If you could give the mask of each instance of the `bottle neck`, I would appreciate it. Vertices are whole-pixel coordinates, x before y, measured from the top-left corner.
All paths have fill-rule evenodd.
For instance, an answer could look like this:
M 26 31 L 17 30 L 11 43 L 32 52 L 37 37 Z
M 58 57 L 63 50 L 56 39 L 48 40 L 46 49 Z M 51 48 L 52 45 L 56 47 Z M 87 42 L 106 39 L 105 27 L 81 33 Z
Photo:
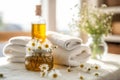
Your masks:
M 42 6 L 40 5 L 36 5 L 35 15 L 35 19 L 34 23 L 39 24 L 45 24 L 46 23 L 44 18 L 42 16 Z
M 33 19 L 32 23 L 37 24 L 46 24 L 46 23 L 45 19 L 41 16 L 35 16 Z

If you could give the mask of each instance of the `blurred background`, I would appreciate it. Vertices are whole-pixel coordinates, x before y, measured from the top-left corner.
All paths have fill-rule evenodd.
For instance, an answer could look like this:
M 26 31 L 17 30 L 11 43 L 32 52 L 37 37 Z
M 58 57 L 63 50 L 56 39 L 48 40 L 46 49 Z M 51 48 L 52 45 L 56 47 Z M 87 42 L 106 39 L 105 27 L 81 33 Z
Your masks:
M 0 50 L 1 52 L 4 45 L 4 41 L 5 42 L 10 38 L 14 36 L 20 36 L 25 35 L 30 36 L 31 27 L 31 23 L 35 15 L 35 5 L 39 3 L 43 4 L 42 5 L 42 16 L 45 18 L 47 26 L 47 30 L 60 32 L 63 33 L 76 36 L 82 35 L 81 36 L 83 39 L 84 40 L 86 39 L 86 35 L 82 34 L 79 34 L 79 32 L 73 30 L 73 32 L 71 32 L 69 25 L 71 22 L 73 15 L 78 13 L 79 9 L 73 9 L 76 4 L 79 4 L 80 9 L 83 3 L 83 2 L 87 2 L 91 7 L 91 5 L 93 6 L 100 7 L 102 3 L 103 4 L 106 4 L 108 7 L 102 11 L 111 11 L 115 14 L 113 15 L 112 28 L 112 34 L 115 35 L 120 35 L 120 0 L 0 0 L 0 43 Z M 116 51 L 120 53 L 120 50 L 116 49 L 118 48 L 119 45 L 115 43 L 115 47 Z M 111 45 L 111 43 L 108 44 Z M 111 51 L 113 51 L 112 49 Z
M 52 30 L 63 31 L 68 31 L 69 29 L 68 24 L 69 24 L 72 17 L 72 15 L 73 11 L 70 9 L 74 7 L 74 5 L 79 3 L 80 5 L 80 0 L 0 0 L 0 31 L 26 31 L 26 32 L 31 30 L 31 24 L 33 17 L 34 19 L 35 11 L 35 5 L 39 3 L 41 3 L 43 7 L 42 12 L 43 17 L 46 19 L 47 25 L 48 28 L 46 29 Z M 53 27 L 56 29 L 49 29 L 51 28 L 49 27 L 53 28 Z

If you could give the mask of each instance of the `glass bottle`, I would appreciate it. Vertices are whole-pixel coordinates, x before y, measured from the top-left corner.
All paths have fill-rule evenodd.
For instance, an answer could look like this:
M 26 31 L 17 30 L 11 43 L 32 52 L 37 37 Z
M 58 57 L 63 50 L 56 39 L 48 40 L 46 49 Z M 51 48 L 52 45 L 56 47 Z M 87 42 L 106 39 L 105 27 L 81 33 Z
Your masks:
M 26 69 L 32 71 L 41 71 L 39 67 L 43 64 L 47 64 L 49 68 L 50 71 L 53 67 L 53 60 L 52 49 L 53 51 L 52 45 L 46 38 L 46 26 L 45 21 L 41 16 L 41 5 L 36 5 L 36 15 L 37 19 L 36 21 L 32 23 L 32 28 L 31 32 L 32 36 L 32 40 L 30 40 L 26 46 L 26 50 L 25 65 Z

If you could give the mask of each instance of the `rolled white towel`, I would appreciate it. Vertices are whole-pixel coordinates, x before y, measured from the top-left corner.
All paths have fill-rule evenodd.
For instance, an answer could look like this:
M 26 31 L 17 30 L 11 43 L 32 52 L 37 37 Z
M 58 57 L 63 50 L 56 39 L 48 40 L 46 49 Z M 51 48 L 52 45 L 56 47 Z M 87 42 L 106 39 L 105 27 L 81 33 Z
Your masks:
M 11 58 L 7 58 L 7 61 L 12 62 L 21 62 L 21 63 L 25 62 L 25 58 L 23 57 L 9 57 Z
M 9 43 L 5 45 L 3 49 L 3 53 L 6 54 L 6 52 L 11 52 L 12 51 L 16 52 L 25 53 L 26 48 L 25 50 L 26 47 L 21 45 L 20 45 Z
M 9 39 L 9 43 L 21 45 L 26 45 L 31 38 L 32 37 L 24 36 L 15 36 L 17 37 L 13 37 Z
M 62 65 L 65 65 L 69 66 L 67 65 L 74 66 L 78 66 L 81 62 L 85 62 L 89 59 L 91 52 L 89 47 L 82 45 L 77 48 L 72 50 L 66 50 L 60 47 L 59 47 L 53 51 L 54 59 L 54 63 Z
M 47 35 L 48 41 L 49 39 L 52 43 L 62 47 L 63 48 L 65 48 L 67 50 L 71 50 L 78 47 L 78 45 L 79 47 L 82 42 L 83 41 L 79 38 L 66 35 L 60 34 L 61 33 L 52 32 L 48 32 Z

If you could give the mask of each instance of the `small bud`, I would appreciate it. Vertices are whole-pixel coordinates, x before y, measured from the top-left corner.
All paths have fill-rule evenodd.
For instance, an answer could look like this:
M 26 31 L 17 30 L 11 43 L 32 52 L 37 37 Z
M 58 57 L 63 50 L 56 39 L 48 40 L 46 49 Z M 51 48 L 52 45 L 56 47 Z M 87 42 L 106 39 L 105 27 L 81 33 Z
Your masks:
M 0 78 L 3 78 L 4 76 L 1 72 L 0 74 Z
M 67 72 L 71 72 L 72 71 L 70 66 L 69 68 L 68 66 L 67 71 Z

